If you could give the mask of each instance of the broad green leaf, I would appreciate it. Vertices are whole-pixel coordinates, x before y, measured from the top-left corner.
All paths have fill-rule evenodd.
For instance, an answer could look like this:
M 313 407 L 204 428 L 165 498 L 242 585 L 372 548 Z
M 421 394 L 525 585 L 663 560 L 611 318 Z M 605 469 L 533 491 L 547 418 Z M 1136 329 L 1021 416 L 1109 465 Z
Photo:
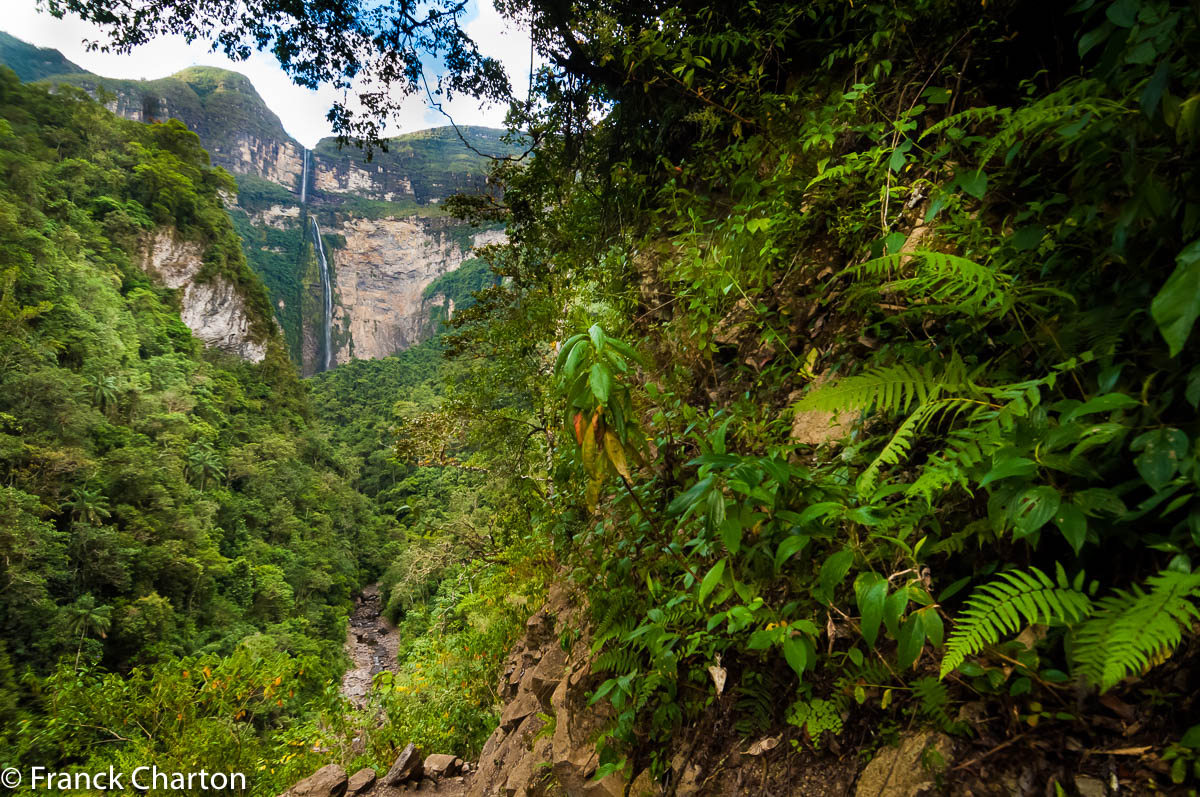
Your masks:
M 703 578 L 699 587 L 698 594 L 698 598 L 701 604 L 721 581 L 726 567 L 726 559 L 723 558 L 716 563 Z
M 1128 510 L 1121 498 L 1114 491 L 1104 488 L 1089 488 L 1078 492 L 1072 497 L 1072 502 L 1079 507 L 1088 517 L 1098 517 L 1102 516 L 1117 517 L 1124 515 Z
M 726 508 L 724 496 L 721 490 L 717 489 L 710 492 L 706 500 L 707 504 L 707 525 L 709 530 L 716 530 L 720 529 L 726 518 Z
M 1156 491 L 1162 490 L 1175 474 L 1181 461 L 1188 455 L 1188 439 L 1186 434 L 1179 429 L 1168 428 L 1153 430 L 1138 437 L 1131 445 L 1132 450 L 1141 451 L 1134 461 L 1139 473 L 1149 486 Z
M 667 511 L 669 515 L 680 515 L 692 508 L 697 501 L 712 485 L 714 477 L 708 476 L 692 485 L 689 489 L 677 496 L 668 506 Z
M 897 663 L 901 671 L 906 670 L 914 664 L 919 656 L 925 642 L 925 635 L 924 612 L 917 611 L 910 614 L 899 631 L 898 638 Z
M 853 562 L 854 558 L 854 552 L 846 549 L 833 553 L 823 564 L 819 576 L 820 589 L 826 600 L 832 600 L 834 589 L 843 581 Z
M 588 333 L 594 348 L 595 352 L 599 355 L 605 345 L 606 337 L 602 329 L 598 324 L 594 324 L 589 328 Z
M 589 376 L 589 384 L 596 401 L 601 404 L 607 404 L 608 402 L 611 388 L 612 376 L 610 371 L 607 366 L 602 363 L 597 362 L 592 365 Z
M 836 502 L 829 501 L 827 502 L 821 502 L 808 506 L 800 515 L 796 522 L 797 525 L 804 525 L 816 519 L 826 517 L 845 508 L 843 504 Z
M 900 627 L 900 619 L 908 605 L 909 597 L 907 589 L 899 589 L 888 596 L 885 602 L 883 618 L 885 626 L 893 640 L 898 638 Z
M 1181 746 L 1193 749 L 1200 748 L 1200 723 L 1189 728 L 1182 737 L 1179 742 Z
M 1185 393 L 1185 398 L 1194 409 L 1200 408 L 1200 365 L 1192 369 L 1188 376 Z
M 781 569 L 783 564 L 790 560 L 792 556 L 801 551 L 807 544 L 810 538 L 802 534 L 794 534 L 783 539 L 780 543 L 775 554 L 775 568 L 777 572 Z
M 884 243 L 887 254 L 894 254 L 900 251 L 907 239 L 905 234 L 898 232 L 892 232 L 884 239 Z
M 719 527 L 721 537 L 724 544 L 730 554 L 737 554 L 740 550 L 743 534 L 743 525 L 738 514 L 734 513 L 725 517 Z M 709 495 L 720 495 L 719 491 L 715 491 Z M 722 506 L 724 505 L 723 495 L 720 499 Z
M 555 367 L 555 373 L 563 373 L 563 368 L 568 356 L 578 344 L 581 341 L 587 336 L 580 333 L 567 339 L 560 348 Z M 565 375 L 569 377 L 570 373 Z
M 1025 251 L 1035 249 L 1040 243 L 1046 232 L 1045 228 L 1039 225 L 1029 225 L 1018 230 L 1010 237 L 1010 244 L 1019 251 Z
M 1066 424 L 1078 418 L 1095 413 L 1107 412 L 1140 405 L 1138 401 L 1123 393 L 1107 393 L 1093 398 L 1069 411 L 1060 419 L 1060 423 Z
M 1141 0 L 1116 0 L 1106 8 L 1106 16 L 1113 24 L 1123 28 L 1133 27 L 1137 19 L 1137 14 L 1142 4 Z
M 571 346 L 568 352 L 563 369 L 563 379 L 572 380 L 578 369 L 580 361 L 587 349 L 587 346 L 581 345 L 577 340 L 576 344 Z
M 988 182 L 987 175 L 981 170 L 974 171 L 966 171 L 958 173 L 955 179 L 964 192 L 977 199 L 982 200 L 986 192 Z
M 1200 238 L 1185 248 L 1176 259 L 1177 266 L 1151 303 L 1151 314 L 1168 346 L 1172 357 L 1177 356 L 1182 350 L 1200 313 Z
M 747 649 L 756 651 L 768 649 L 776 644 L 780 636 L 780 629 L 775 629 L 769 630 L 761 629 L 752 633 L 747 644 Z
M 1041 485 L 1026 489 L 1015 498 L 1010 506 L 1010 518 L 1014 526 L 1014 539 L 1020 539 L 1038 530 L 1055 515 L 1061 503 L 1061 497 L 1057 490 L 1047 485 Z
M 995 463 L 992 468 L 983 478 L 980 482 L 980 486 L 984 487 L 993 482 L 1013 477 L 1027 477 L 1032 475 L 1036 472 L 1037 466 L 1032 460 L 1022 457 L 1008 457 Z
M 937 612 L 936 607 L 931 606 L 922 610 L 924 630 L 926 638 L 933 647 L 938 648 L 942 646 L 944 638 L 944 624 L 942 618 Z
M 1087 519 L 1081 510 L 1073 504 L 1064 502 L 1060 504 L 1054 518 L 1056 524 L 1059 529 L 1077 556 L 1086 541 Z
M 802 637 L 789 636 L 784 637 L 782 648 L 786 660 L 798 676 L 802 676 L 810 661 L 810 653 L 808 641 Z
M 861 618 L 860 623 L 861 632 L 869 646 L 874 647 L 883 617 L 888 585 L 886 579 L 874 572 L 864 572 L 855 581 L 855 588 L 857 603 Z

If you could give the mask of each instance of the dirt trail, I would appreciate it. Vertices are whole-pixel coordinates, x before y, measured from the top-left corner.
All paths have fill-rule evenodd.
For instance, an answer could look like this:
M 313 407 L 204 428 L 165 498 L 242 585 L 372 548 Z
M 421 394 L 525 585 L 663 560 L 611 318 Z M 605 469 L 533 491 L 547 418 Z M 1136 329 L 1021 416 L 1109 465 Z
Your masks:
M 342 694 L 361 708 L 365 706 L 374 675 L 384 670 L 395 671 L 399 640 L 397 630 L 382 613 L 383 608 L 379 585 L 373 584 L 363 589 L 349 623 L 345 645 L 353 666 L 345 672 L 342 681 Z

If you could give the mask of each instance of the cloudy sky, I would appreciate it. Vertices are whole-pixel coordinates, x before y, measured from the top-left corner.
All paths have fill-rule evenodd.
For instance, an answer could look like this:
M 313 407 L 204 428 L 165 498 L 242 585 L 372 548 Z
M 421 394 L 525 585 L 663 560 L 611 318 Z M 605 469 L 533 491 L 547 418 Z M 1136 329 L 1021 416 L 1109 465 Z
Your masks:
M 294 85 L 269 54 L 257 53 L 246 62 L 232 62 L 221 54 L 210 52 L 207 43 L 187 44 L 180 36 L 157 39 L 128 55 L 87 53 L 83 41 L 105 39 L 99 29 L 71 17 L 60 20 L 37 10 L 37 0 L 2 0 L 6 11 L 0 19 L 0 29 L 35 45 L 58 49 L 70 60 L 92 72 L 106 77 L 155 79 L 194 65 L 218 66 L 239 71 L 249 77 L 264 100 L 280 118 L 286 131 L 310 149 L 319 139 L 332 134 L 324 115 L 341 94 L 329 88 L 313 91 Z M 498 58 L 506 67 L 515 91 L 523 96 L 530 64 L 529 34 L 508 24 L 496 11 L 491 0 L 472 0 L 465 29 L 485 54 Z M 406 99 L 404 110 L 389 126 L 389 135 L 448 124 L 447 118 L 430 107 L 422 95 Z M 477 100 L 458 98 L 446 107 L 456 123 L 502 126 L 506 108 L 499 106 L 479 106 Z

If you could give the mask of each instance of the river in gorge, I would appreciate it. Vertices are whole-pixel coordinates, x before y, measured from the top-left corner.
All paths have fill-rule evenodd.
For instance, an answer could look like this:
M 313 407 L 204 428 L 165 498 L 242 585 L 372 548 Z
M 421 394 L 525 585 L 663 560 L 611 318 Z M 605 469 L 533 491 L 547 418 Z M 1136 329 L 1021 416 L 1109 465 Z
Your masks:
M 378 583 L 365 587 L 356 601 L 356 607 L 350 617 L 345 645 L 352 664 L 342 677 L 342 695 L 360 707 L 365 706 L 374 675 L 384 670 L 395 671 L 399 639 L 397 630 L 383 614 L 383 603 Z

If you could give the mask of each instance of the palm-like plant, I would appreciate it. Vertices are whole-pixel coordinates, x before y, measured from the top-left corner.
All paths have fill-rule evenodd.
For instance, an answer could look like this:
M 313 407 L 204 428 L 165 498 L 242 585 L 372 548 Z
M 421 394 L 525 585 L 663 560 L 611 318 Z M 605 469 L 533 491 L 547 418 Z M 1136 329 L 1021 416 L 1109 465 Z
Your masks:
M 73 519 L 77 522 L 81 521 L 93 524 L 97 524 L 111 516 L 107 497 L 103 495 L 99 488 L 85 485 L 73 489 L 70 500 L 63 505 L 71 509 Z
M 211 482 L 215 482 L 224 477 L 224 470 L 223 465 L 219 457 L 209 444 L 201 442 L 193 444 L 189 449 L 187 457 L 187 467 L 190 478 L 195 486 L 203 492 Z
M 84 379 L 91 392 L 93 400 L 105 415 L 116 404 L 119 390 L 116 378 L 112 376 L 93 375 Z
M 91 594 L 85 594 L 79 598 L 71 605 L 66 608 L 69 626 L 73 633 L 79 633 L 79 639 L 75 667 L 78 671 L 83 641 L 89 633 L 97 633 L 103 640 L 111 626 L 111 606 L 99 605 Z

